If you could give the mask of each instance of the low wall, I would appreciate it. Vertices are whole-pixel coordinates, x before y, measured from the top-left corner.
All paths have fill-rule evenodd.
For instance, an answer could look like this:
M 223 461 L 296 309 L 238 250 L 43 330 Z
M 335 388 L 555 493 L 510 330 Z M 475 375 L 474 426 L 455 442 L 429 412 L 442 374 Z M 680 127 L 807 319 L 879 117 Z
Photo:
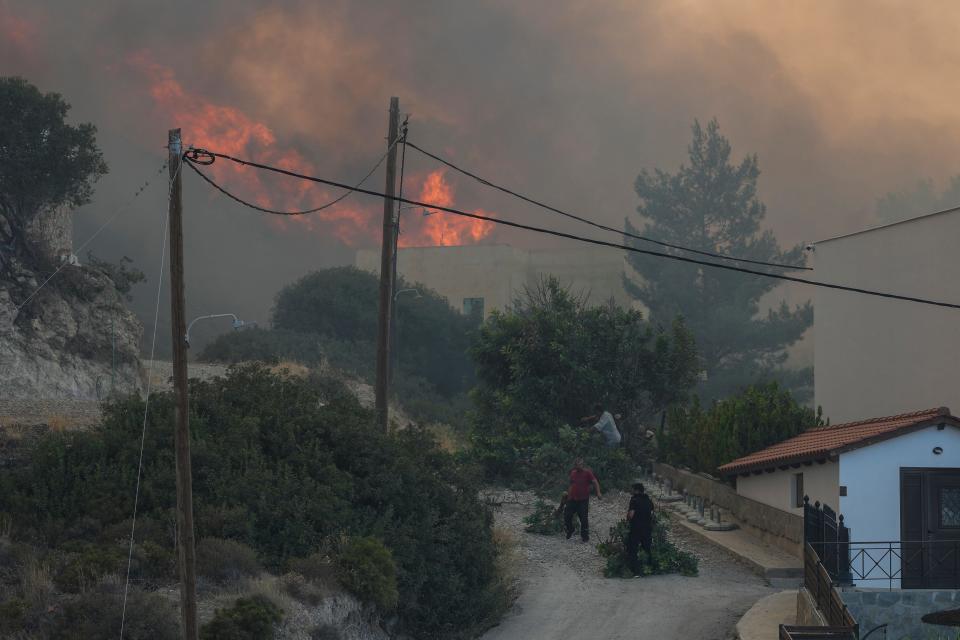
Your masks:
M 734 489 L 724 483 L 661 463 L 654 463 L 654 470 L 658 475 L 672 480 L 674 489 L 683 490 L 706 499 L 729 512 L 738 523 L 759 537 L 765 542 L 778 546 L 798 557 L 802 557 L 803 539 L 803 521 L 801 517 L 739 495 Z
M 956 631 L 948 627 L 925 624 L 920 621 L 923 615 L 939 611 L 960 608 L 960 591 L 954 590 L 945 591 L 931 590 L 899 590 L 887 591 L 852 589 L 843 589 L 840 595 L 858 623 L 862 636 L 882 623 L 888 624 L 886 637 L 890 640 L 918 640 L 956 637 Z

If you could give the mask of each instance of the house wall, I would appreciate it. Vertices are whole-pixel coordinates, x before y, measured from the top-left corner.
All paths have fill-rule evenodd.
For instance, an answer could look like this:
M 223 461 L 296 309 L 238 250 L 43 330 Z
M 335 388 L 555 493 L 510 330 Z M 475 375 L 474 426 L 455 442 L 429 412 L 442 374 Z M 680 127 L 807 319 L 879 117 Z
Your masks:
M 765 472 L 760 475 L 737 476 L 737 493 L 743 496 L 802 517 L 803 511 L 802 507 L 797 508 L 793 506 L 793 493 L 792 476 L 797 473 L 803 473 L 803 493 L 810 497 L 811 503 L 818 501 L 836 509 L 839 501 L 839 465 L 831 460 L 823 464 L 815 463 L 810 466 L 802 466 L 785 470 L 777 470 L 772 473 Z
M 952 374 L 960 348 L 960 323 L 955 310 L 822 288 L 815 289 L 815 401 L 834 424 L 943 406 L 960 410 L 960 388 Z M 914 296 L 960 303 L 960 263 L 942 258 L 955 252 L 956 238 L 960 237 L 960 211 L 920 218 L 815 244 L 814 258 L 815 274 L 818 280 Z
M 624 306 L 632 303 L 622 284 L 624 265 L 623 254 L 602 248 L 543 250 L 529 251 L 502 245 L 469 245 L 463 246 L 421 247 L 401 248 L 398 253 L 397 272 L 408 282 L 421 283 L 446 297 L 452 307 L 462 312 L 464 298 L 484 298 L 484 314 L 507 308 L 526 287 L 535 286 L 542 276 L 552 275 L 575 294 L 588 296 L 591 304 L 600 304 L 612 298 Z M 381 251 L 377 250 L 358 250 L 355 260 L 355 267 L 379 274 Z
M 847 487 L 847 495 L 840 498 L 840 510 L 850 531 L 851 542 L 899 541 L 901 537 L 900 518 L 900 468 L 960 468 L 960 429 L 948 427 L 941 431 L 935 426 L 931 427 L 841 454 L 839 466 L 839 484 Z M 943 454 L 935 455 L 932 450 L 938 446 L 943 448 Z M 894 581 L 894 588 L 899 587 L 899 581 Z M 865 581 L 863 586 L 869 586 L 870 581 Z

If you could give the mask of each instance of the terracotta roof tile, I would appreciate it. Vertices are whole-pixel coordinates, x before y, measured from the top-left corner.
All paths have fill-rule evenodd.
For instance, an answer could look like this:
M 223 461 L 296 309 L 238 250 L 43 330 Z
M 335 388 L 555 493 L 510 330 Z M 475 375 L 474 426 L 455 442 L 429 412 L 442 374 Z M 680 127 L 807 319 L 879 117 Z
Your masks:
M 723 465 L 718 470 L 721 474 L 728 475 L 787 464 L 803 460 L 816 459 L 851 448 L 876 438 L 892 437 L 898 432 L 935 420 L 939 417 L 946 417 L 956 424 L 960 424 L 945 406 L 922 411 L 810 429 L 796 436 Z

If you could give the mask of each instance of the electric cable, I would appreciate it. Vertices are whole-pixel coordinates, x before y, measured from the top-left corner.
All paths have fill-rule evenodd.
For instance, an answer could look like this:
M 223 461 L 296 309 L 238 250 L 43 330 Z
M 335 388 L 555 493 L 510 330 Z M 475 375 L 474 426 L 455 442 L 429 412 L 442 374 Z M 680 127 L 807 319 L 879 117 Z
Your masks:
M 501 225 L 568 239 L 691 264 L 813 286 L 954 309 L 960 309 L 960 304 L 946 302 L 855 287 L 778 274 L 656 251 L 586 237 L 500 218 L 468 212 L 458 209 L 385 194 L 377 191 L 355 187 L 323 178 L 301 174 L 288 170 L 234 157 L 227 154 L 198 149 L 209 158 L 221 158 L 244 166 L 248 166 L 300 179 L 345 189 L 380 198 L 387 198 L 407 204 Z M 188 165 L 205 180 L 217 189 L 243 204 L 250 206 L 207 177 L 187 156 Z
M 160 304 L 169 224 L 169 201 L 172 196 L 173 185 L 183 166 L 182 161 L 169 181 L 168 192 L 168 211 L 164 219 L 156 300 L 150 354 L 150 365 L 147 377 L 141 437 L 137 470 L 130 539 L 126 571 L 120 630 L 120 640 L 122 640 L 125 623 L 125 615 L 127 603 L 137 514 L 142 471 L 146 431 L 155 360 L 155 352 Z
M 439 156 L 424 149 L 413 142 L 406 142 L 409 146 L 430 158 L 482 184 L 517 198 L 533 205 L 603 230 L 610 231 L 631 238 L 652 243 L 669 248 L 715 258 L 791 270 L 814 270 L 803 265 L 792 265 L 758 260 L 711 252 L 675 244 L 611 227 L 572 213 L 565 211 L 519 193 L 483 178 Z
M 297 211 L 283 211 L 266 208 L 241 199 L 221 188 L 212 181 L 207 181 L 213 186 L 230 198 L 246 206 L 261 212 L 275 215 L 296 216 L 313 214 L 333 206 L 345 199 L 366 182 L 381 165 L 395 145 L 399 143 L 399 138 L 389 145 L 386 151 L 366 174 L 355 186 L 333 200 L 315 208 Z M 200 149 L 191 148 L 184 154 L 184 158 L 201 165 L 210 165 L 213 161 Z

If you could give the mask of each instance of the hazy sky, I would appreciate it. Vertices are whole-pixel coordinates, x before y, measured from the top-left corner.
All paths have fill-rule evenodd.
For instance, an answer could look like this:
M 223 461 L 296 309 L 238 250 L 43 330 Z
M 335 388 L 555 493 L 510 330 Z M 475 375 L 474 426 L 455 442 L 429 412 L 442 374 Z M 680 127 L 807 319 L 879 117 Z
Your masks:
M 784 244 L 820 239 L 873 224 L 876 199 L 926 176 L 940 182 L 959 171 L 955 151 L 960 134 L 951 79 L 960 57 L 955 31 L 960 5 L 950 2 L 603 1 L 378 2 L 122 1 L 55 2 L 0 0 L 0 75 L 23 75 L 46 91 L 60 91 L 73 106 L 72 118 L 95 123 L 112 172 L 100 182 L 94 203 L 77 214 L 76 244 L 117 210 L 120 215 L 91 247 L 106 258 L 129 254 L 151 279 L 138 293 L 138 310 L 152 306 L 165 204 L 163 177 L 129 207 L 130 194 L 163 162 L 167 128 L 181 126 L 186 141 L 354 182 L 383 154 L 389 96 L 400 96 L 402 113 L 411 115 L 410 138 L 491 178 L 617 227 L 636 210 L 633 180 L 642 168 L 674 170 L 684 157 L 692 120 L 716 117 L 738 156 L 757 152 L 761 169 L 760 194 L 768 206 L 768 224 Z M 276 289 L 310 269 L 351 262 L 353 248 L 377 244 L 383 203 L 359 196 L 306 221 L 269 219 L 224 201 L 189 172 L 185 179 L 188 298 L 191 313 L 234 311 L 264 322 Z M 446 173 L 411 151 L 407 157 L 405 193 L 443 198 L 457 206 L 570 230 L 579 228 Z M 538 247 L 550 241 L 507 230 L 477 230 L 408 210 L 403 242 L 412 246 L 460 239 Z M 215 166 L 218 176 L 250 199 L 281 208 L 313 206 L 336 193 Z M 375 174 L 370 186 L 382 188 L 382 173 Z

